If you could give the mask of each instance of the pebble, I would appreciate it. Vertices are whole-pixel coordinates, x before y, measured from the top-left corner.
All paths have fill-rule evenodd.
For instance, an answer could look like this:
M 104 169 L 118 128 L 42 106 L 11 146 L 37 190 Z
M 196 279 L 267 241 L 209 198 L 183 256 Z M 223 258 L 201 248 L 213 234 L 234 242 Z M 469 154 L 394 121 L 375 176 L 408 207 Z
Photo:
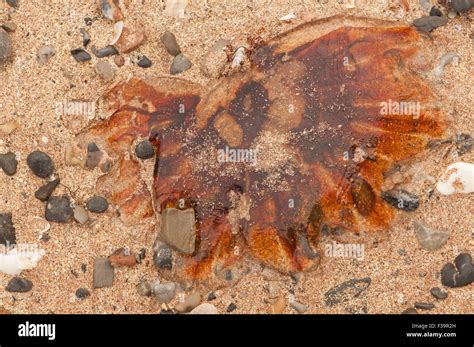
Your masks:
M 37 60 L 40 65 L 43 65 L 47 63 L 49 59 L 55 55 L 56 53 L 55 48 L 51 45 L 45 45 L 37 49 Z
M 230 313 L 236 310 L 237 308 L 236 304 L 234 303 L 230 303 L 227 308 L 226 310 L 228 314 L 229 313 Z
M 211 304 L 207 303 L 203 303 L 195 308 L 189 313 L 192 314 L 219 314 L 219 312 L 215 306 Z
M 115 63 L 117 67 L 121 67 L 124 66 L 125 62 L 125 60 L 122 56 L 118 55 L 114 58 L 114 63 Z
M 122 267 L 120 266 L 132 267 L 136 265 L 137 263 L 136 256 L 127 248 L 121 248 L 116 250 L 113 254 L 109 256 L 109 260 L 112 266 L 115 267 Z
M 46 178 L 52 175 L 54 171 L 54 165 L 52 160 L 50 156 L 44 152 L 38 151 L 34 151 L 28 155 L 27 160 L 27 165 L 36 176 L 42 178 Z
M 86 207 L 90 212 L 97 213 L 102 213 L 106 211 L 108 209 L 109 205 L 106 199 L 102 197 L 98 196 L 94 196 L 87 201 Z
M 9 61 L 12 54 L 12 44 L 10 36 L 7 31 L 2 28 L 0 28 L 0 66 L 3 65 Z
M 152 284 L 152 291 L 153 295 L 159 304 L 160 303 L 168 303 L 174 299 L 176 295 L 176 284 L 172 282 L 169 282 L 165 283 L 156 283 Z
M 187 313 L 191 311 L 198 306 L 201 302 L 201 297 L 199 293 L 195 292 L 186 297 L 184 301 L 177 304 L 174 309 L 179 313 Z
M 69 222 L 72 217 L 74 212 L 69 198 L 67 197 L 51 197 L 48 201 L 45 208 L 45 217 L 47 221 L 49 221 L 61 223 L 65 223 Z
M 443 175 L 437 183 L 436 187 L 439 192 L 444 195 L 449 195 L 457 193 L 464 193 L 466 194 L 474 192 L 474 164 L 463 162 L 458 162 L 448 166 L 448 167 Z
M 60 179 L 59 178 L 54 180 L 39 188 L 35 193 L 35 197 L 39 200 L 44 202 L 48 200 L 51 196 L 54 191 L 60 183 Z
M 441 271 L 441 281 L 443 285 L 451 288 L 462 287 L 474 282 L 474 266 L 472 263 L 472 258 L 470 254 L 466 253 L 462 253 L 457 256 L 455 260 L 455 264 L 449 263 L 445 264 Z
M 182 54 L 178 54 L 174 59 L 171 66 L 170 71 L 171 75 L 176 75 L 181 73 L 191 68 L 192 64 L 190 60 Z
M 392 206 L 399 209 L 406 211 L 412 211 L 416 210 L 419 206 L 419 197 L 415 195 L 404 190 L 395 189 L 388 191 L 382 193 L 382 198 Z
M 93 280 L 93 288 L 99 288 L 110 287 L 113 285 L 114 275 L 114 268 L 112 267 L 108 258 L 97 258 L 94 263 Z
M 119 1 L 117 0 L 101 0 L 101 6 L 102 14 L 106 19 L 114 21 L 118 21 L 124 19 L 123 15 L 119 6 Z
M 159 246 L 155 253 L 154 258 L 154 264 L 158 269 L 165 270 L 171 270 L 173 265 L 172 251 L 170 247 L 164 244 Z
M 474 146 L 474 140 L 469 134 L 461 133 L 460 134 L 456 134 L 454 141 L 456 145 L 458 155 L 461 156 L 471 151 Z
M 170 55 L 175 56 L 179 55 L 181 52 L 181 50 L 174 34 L 168 31 L 167 31 L 160 37 L 161 41 Z
M 454 11 L 458 13 L 464 12 L 474 7 L 474 1 L 470 0 L 452 0 L 451 4 Z
M 15 32 L 17 28 L 17 25 L 15 23 L 11 22 L 7 22 L 1 25 L 1 27 L 6 31 L 9 33 Z
M 136 149 L 135 147 L 135 152 L 138 158 L 145 160 L 153 158 L 155 154 L 155 150 L 153 146 L 149 140 L 143 140 L 137 144 Z
M 13 152 L 9 152 L 5 154 L 0 154 L 0 167 L 4 172 L 6 175 L 11 176 L 15 175 L 17 171 L 18 162 L 16 158 L 16 156 Z
M 185 13 L 188 2 L 187 0 L 166 0 L 166 2 L 165 9 L 163 13 L 167 16 L 179 18 L 185 18 Z
M 138 26 L 132 30 L 128 27 L 124 27 L 120 32 L 120 35 L 117 41 L 114 45 L 120 53 L 129 53 L 139 48 L 146 40 L 146 34 L 142 26 Z
M 402 314 L 418 314 L 418 313 L 415 308 L 411 307 L 409 308 L 408 308 L 401 313 Z
M 7 4 L 12 7 L 14 8 L 18 8 L 19 6 L 19 0 L 6 0 Z
M 418 18 L 413 21 L 413 25 L 418 29 L 425 32 L 430 32 L 439 27 L 447 24 L 448 18 L 443 16 L 444 17 L 434 16 L 423 16 L 425 17 Z
M 137 291 L 140 296 L 144 296 L 147 297 L 151 296 L 152 290 L 150 283 L 146 281 L 141 281 L 137 287 Z
M 325 302 L 327 306 L 333 306 L 343 302 L 349 301 L 356 297 L 360 297 L 363 292 L 370 286 L 371 282 L 371 278 L 367 277 L 368 278 L 356 279 L 352 279 L 344 282 L 331 289 L 325 293 Z
M 180 252 L 187 254 L 191 254 L 195 251 L 196 231 L 196 222 L 194 209 L 189 209 L 181 210 L 173 208 L 167 208 L 162 213 L 162 228 L 160 234 L 162 241 Z
M 207 297 L 208 302 L 209 301 L 212 301 L 216 299 L 217 299 L 217 297 L 215 293 L 216 292 L 210 292 Z
M 442 290 L 438 287 L 435 287 L 431 288 L 430 292 L 434 298 L 435 297 L 437 299 L 442 300 L 446 299 L 448 297 L 448 293 Z
M 115 77 L 115 71 L 112 66 L 112 65 L 107 62 L 103 61 L 101 61 L 96 64 L 96 71 L 99 75 L 103 79 L 108 82 L 112 81 Z
M 33 283 L 29 280 L 18 277 L 13 277 L 9 282 L 5 288 L 6 292 L 24 293 L 28 292 L 32 289 L 33 285 Z
M 442 247 L 446 243 L 450 236 L 449 232 L 446 232 L 433 229 L 422 223 L 415 220 L 414 224 L 415 232 L 419 243 L 424 249 L 432 251 L 436 250 Z
M 83 47 L 87 47 L 89 44 L 91 40 L 90 34 L 89 34 L 87 30 L 81 27 L 80 32 L 82 34 L 83 40 Z
M 201 59 L 200 69 L 205 76 L 214 78 L 218 78 L 223 74 L 228 63 L 228 59 L 227 52 L 224 50 L 232 43 L 228 40 L 220 39 L 211 47 L 203 57 L 202 61 Z
M 457 14 L 456 11 L 452 10 L 451 9 L 448 13 L 448 15 L 447 15 L 449 19 L 453 19 L 456 18 Z
M 9 245 L 16 244 L 16 234 L 12 218 L 12 213 L 0 213 L 0 244 L 5 245 Z
M 433 6 L 430 11 L 429 15 L 432 16 L 436 16 L 440 17 L 444 15 L 443 14 L 442 12 L 438 7 L 434 6 Z
M 98 147 L 95 143 L 89 143 L 87 147 L 87 157 L 85 165 L 86 167 L 87 168 L 92 170 L 93 169 L 99 165 L 104 155 L 103 153 Z
M 87 211 L 83 206 L 77 205 L 74 209 L 74 218 L 79 224 L 83 225 L 87 223 L 89 219 L 89 215 Z
M 71 50 L 71 54 L 77 62 L 83 62 L 91 60 L 91 55 L 83 49 L 82 48 L 79 48 Z
M 78 289 L 77 289 L 75 294 L 78 299 L 83 300 L 90 296 L 91 294 L 89 290 L 85 288 L 80 288 Z
M 282 296 L 281 296 L 270 306 L 269 311 L 270 314 L 281 314 L 284 312 L 286 305 L 286 301 L 284 297 Z
M 98 49 L 94 46 L 92 46 L 91 50 L 94 55 L 98 58 L 103 58 L 113 56 L 115 55 L 116 57 L 119 53 L 118 50 L 113 46 L 111 45 L 109 45 L 105 47 L 104 48 Z
M 416 302 L 414 305 L 416 309 L 430 310 L 436 307 L 434 306 L 436 305 L 429 303 L 428 303 Z
M 294 309 L 300 314 L 301 314 L 305 313 L 308 309 L 309 308 L 305 305 L 295 301 L 290 301 L 290 306 Z
M 138 64 L 139 67 L 144 68 L 150 68 L 152 65 L 152 63 L 150 59 L 145 56 L 141 56 L 139 59 Z

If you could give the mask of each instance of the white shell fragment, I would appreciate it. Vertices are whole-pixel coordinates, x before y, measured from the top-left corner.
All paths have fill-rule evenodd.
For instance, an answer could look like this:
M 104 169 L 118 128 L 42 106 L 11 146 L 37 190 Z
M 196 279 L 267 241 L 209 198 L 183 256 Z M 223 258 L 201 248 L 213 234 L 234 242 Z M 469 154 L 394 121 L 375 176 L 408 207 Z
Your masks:
M 231 68 L 234 69 L 240 68 L 244 63 L 246 58 L 246 52 L 245 47 L 241 46 L 236 51 L 233 57 Z
M 436 187 L 439 192 L 444 195 L 450 195 L 456 193 L 470 193 L 474 192 L 474 164 L 462 162 L 458 162 L 448 166 L 448 167 L 445 173 L 438 182 Z
M 9 249 L 3 248 L 0 252 L 0 272 L 13 276 L 18 275 L 24 270 L 33 269 L 44 255 L 45 251 L 41 249 L 37 249 L 26 251 L 15 248 Z
M 290 14 L 284 16 L 278 19 L 281 21 L 284 22 L 290 22 L 295 19 L 296 19 L 296 16 L 294 14 L 290 13 Z
M 166 3 L 164 13 L 167 16 L 179 18 L 185 18 L 185 10 L 188 4 L 188 0 L 166 0 Z

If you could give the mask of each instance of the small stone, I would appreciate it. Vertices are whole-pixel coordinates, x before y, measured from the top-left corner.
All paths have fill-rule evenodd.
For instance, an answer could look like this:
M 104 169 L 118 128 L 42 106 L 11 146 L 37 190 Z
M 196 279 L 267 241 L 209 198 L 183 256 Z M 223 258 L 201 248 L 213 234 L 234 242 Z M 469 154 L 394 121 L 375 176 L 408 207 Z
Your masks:
M 448 297 L 448 293 L 442 290 L 438 287 L 433 287 L 435 288 L 431 288 L 430 292 L 434 298 L 435 296 L 435 298 L 440 300 L 444 300 Z
M 12 7 L 14 8 L 18 8 L 19 6 L 19 0 L 6 0 L 7 4 Z
M 269 313 L 272 314 L 281 314 L 284 312 L 286 305 L 286 301 L 284 297 L 282 296 L 281 296 L 270 306 Z
M 89 215 L 87 211 L 83 206 L 77 205 L 74 209 L 74 218 L 79 224 L 83 225 L 87 223 L 89 219 Z
M 418 313 L 415 308 L 411 307 L 409 308 L 408 308 L 401 313 L 402 314 L 418 314 Z
M 108 209 L 109 205 L 106 199 L 102 197 L 98 196 L 95 196 L 88 200 L 88 201 L 86 205 L 87 209 L 91 212 L 96 213 L 102 213 L 106 211 Z
M 152 292 L 158 303 L 168 303 L 174 299 L 176 295 L 176 284 L 172 282 L 169 282 L 165 283 L 158 283 L 152 284 Z
M 413 21 L 413 25 L 418 29 L 425 32 L 430 32 L 439 27 L 447 24 L 448 18 L 443 16 L 442 17 L 436 16 L 423 16 L 425 17 L 418 18 Z
M 175 56 L 179 55 L 181 52 L 181 50 L 174 34 L 168 31 L 167 31 L 160 37 L 161 41 L 170 55 Z
M 392 206 L 399 209 L 406 211 L 412 211 L 416 210 L 419 206 L 419 197 L 415 195 L 404 190 L 391 190 L 382 193 L 382 198 Z
M 91 60 L 91 55 L 83 49 L 81 48 L 77 48 L 79 49 L 75 49 L 71 50 L 71 54 L 77 62 L 83 62 Z
M 82 28 L 80 30 L 81 35 L 82 33 L 83 41 L 83 47 L 87 47 L 91 40 L 91 39 L 90 35 L 86 29 Z
M 300 314 L 301 314 L 305 313 L 308 309 L 309 308 L 305 305 L 295 301 L 290 301 L 290 306 L 294 309 Z
M 345 302 L 352 300 L 353 298 L 360 297 L 363 292 L 370 286 L 371 282 L 371 278 L 367 277 L 368 278 L 357 279 L 353 279 L 346 281 L 331 289 L 325 293 L 325 301 L 327 306 L 333 306 Z
M 60 179 L 59 178 L 54 180 L 39 188 L 35 193 L 35 197 L 39 200 L 44 202 L 48 200 L 51 196 L 54 191 L 60 183 Z
M 150 283 L 146 281 L 141 281 L 137 287 L 137 291 L 140 296 L 144 296 L 147 297 L 151 296 L 152 290 Z
M 211 304 L 207 303 L 203 303 L 195 308 L 189 313 L 192 314 L 219 314 L 219 312 L 215 306 Z
M 172 250 L 166 245 L 164 244 L 159 246 L 155 253 L 154 258 L 154 263 L 157 268 L 163 270 L 171 270 L 172 268 L 173 263 L 172 254 Z
M 12 213 L 0 213 L 0 244 L 5 245 L 11 245 L 16 244 L 16 234 L 14 226 L 13 227 Z
M 80 288 L 78 289 L 77 289 L 75 294 L 78 299 L 83 300 L 90 296 L 91 294 L 89 290 L 85 288 Z
M 9 33 L 15 32 L 17 28 L 17 25 L 15 23 L 11 22 L 7 22 L 1 25 L 1 27 L 6 31 Z
M 184 301 L 177 304 L 174 309 L 178 312 L 181 313 L 187 313 L 191 311 L 198 306 L 201 302 L 201 297 L 199 293 L 195 292 L 186 297 Z
M 27 160 L 27 165 L 36 176 L 42 178 L 47 178 L 53 174 L 54 170 L 54 165 L 52 160 L 50 156 L 43 152 L 39 151 L 35 151 L 28 155 Z
M 452 10 L 451 9 L 448 13 L 448 15 L 447 15 L 449 19 L 453 19 L 456 18 L 457 14 L 456 11 Z
M 236 310 L 237 309 L 237 305 L 236 307 L 235 303 L 230 303 L 232 304 L 229 304 L 226 310 L 229 314 L 230 313 Z
M 124 66 L 125 62 L 125 60 L 122 56 L 118 55 L 114 58 L 114 63 L 115 63 L 117 67 L 121 67 Z
M 118 40 L 114 45 L 120 53 L 129 53 L 139 48 L 146 40 L 146 34 L 143 27 L 139 26 L 132 30 L 128 27 L 124 27 L 121 32 L 120 36 Z
M 0 168 L 3 169 L 4 173 L 9 176 L 12 176 L 16 174 L 17 170 L 18 160 L 17 162 L 16 156 L 13 152 L 9 152 L 5 154 L 0 154 Z
M 207 299 L 208 301 L 212 301 L 216 299 L 217 299 L 217 297 L 215 293 L 216 292 L 210 292 L 208 295 Z
M 32 288 L 33 287 L 33 283 L 29 280 L 18 277 L 13 277 L 9 282 L 5 288 L 6 292 L 24 293 L 29 292 Z
M 141 264 L 144 259 L 145 259 L 146 255 L 146 250 L 147 249 L 144 248 L 140 249 L 140 250 L 136 256 L 136 259 L 137 263 Z
M 145 160 L 153 158 L 155 155 L 155 150 L 153 146 L 149 140 L 144 140 L 137 144 L 137 145 L 135 149 L 135 152 L 138 158 Z
M 192 64 L 190 60 L 182 54 L 178 54 L 174 59 L 171 66 L 170 71 L 171 75 L 176 75 L 181 73 L 191 68 Z
M 138 66 L 142 68 L 150 68 L 152 65 L 152 63 L 150 59 L 145 56 L 141 56 L 138 62 Z
M 45 217 L 47 221 L 62 223 L 68 223 L 71 219 L 74 213 L 69 197 L 51 197 L 48 201 L 46 205 L 45 212 Z
M 107 62 L 103 61 L 101 61 L 96 64 L 96 70 L 100 77 L 104 79 L 104 80 L 108 82 L 112 81 L 115 77 L 115 71 L 112 66 L 112 65 Z
M 120 267 L 122 266 L 131 267 L 135 266 L 137 262 L 136 259 L 135 255 L 127 248 L 121 248 L 116 250 L 113 254 L 109 256 L 109 260 L 112 266 L 115 267 Z
M 225 49 L 231 44 L 229 40 L 220 39 L 211 47 L 203 57 L 200 66 L 200 68 L 204 75 L 208 77 L 218 78 L 223 74 L 228 63 L 228 58 L 227 53 Z
M 417 239 L 420 244 L 424 249 L 432 251 L 436 250 L 442 247 L 446 243 L 450 236 L 448 232 L 439 231 L 431 228 L 421 222 L 415 221 L 414 226 Z
M 56 54 L 55 48 L 51 45 L 47 45 L 40 47 L 37 51 L 37 60 L 40 65 L 42 65 L 46 64 L 48 60 Z
M 432 16 L 436 16 L 440 17 L 444 15 L 443 14 L 442 12 L 438 7 L 434 6 L 433 6 L 430 11 L 429 15 Z
M 474 146 L 474 139 L 468 134 L 463 133 L 459 134 L 456 134 L 455 138 L 454 140 L 457 148 L 457 152 L 459 156 L 461 156 L 471 151 Z
M 0 66 L 3 65 L 9 61 L 11 57 L 12 53 L 12 44 L 10 36 L 7 31 L 2 28 L 0 28 Z
M 105 258 L 97 258 L 94 263 L 93 282 L 93 288 L 99 288 L 110 287 L 113 285 L 114 275 L 114 269 L 111 265 L 109 259 Z
M 451 288 L 462 287 L 474 282 L 474 266 L 472 263 L 472 258 L 470 254 L 466 253 L 461 253 L 456 257 L 454 266 L 452 263 L 446 263 L 441 271 L 441 281 L 443 285 Z
M 122 20 L 124 18 L 119 6 L 119 1 L 117 0 L 101 0 L 101 7 L 102 13 L 105 18 L 109 20 L 116 21 Z
M 436 305 L 429 303 L 428 303 L 416 302 L 414 305 L 416 309 L 430 310 L 436 307 L 434 306 Z
M 467 11 L 474 7 L 474 2 L 470 0 L 452 0 L 452 7 L 455 12 L 459 13 Z
M 104 155 L 103 153 L 98 147 L 95 143 L 89 143 L 87 149 L 87 157 L 85 165 L 86 167 L 87 168 L 92 170 L 93 169 L 99 165 Z
M 180 252 L 187 254 L 191 254 L 195 251 L 196 231 L 196 222 L 194 209 L 179 210 L 174 208 L 167 208 L 162 213 L 162 228 L 160 234 L 162 241 Z
M 103 48 L 99 49 L 98 49 L 94 46 L 92 46 L 91 50 L 94 55 L 98 58 L 103 58 L 113 56 L 115 55 L 116 57 L 119 53 L 118 51 L 114 46 L 110 45 Z

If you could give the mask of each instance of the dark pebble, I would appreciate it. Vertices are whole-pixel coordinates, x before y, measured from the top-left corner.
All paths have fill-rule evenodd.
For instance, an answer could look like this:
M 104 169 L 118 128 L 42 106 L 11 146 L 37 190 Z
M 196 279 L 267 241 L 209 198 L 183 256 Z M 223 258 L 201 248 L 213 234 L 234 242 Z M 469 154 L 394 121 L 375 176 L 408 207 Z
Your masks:
M 227 312 L 229 313 L 234 311 L 238 308 L 237 307 L 234 303 L 231 303 L 227 308 Z
M 79 288 L 78 290 L 77 288 L 76 294 L 75 292 L 77 298 L 83 300 L 90 296 L 91 294 L 89 290 L 85 288 Z
M 90 34 L 88 33 L 86 29 L 82 28 L 80 30 L 81 35 L 82 33 L 83 41 L 83 46 L 86 47 L 87 47 L 91 40 Z
M 74 212 L 73 208 L 71 207 L 71 203 L 69 197 L 51 197 L 47 202 L 45 210 L 45 216 L 46 220 L 54 222 L 62 223 L 66 223 L 70 221 L 73 216 Z
M 82 48 L 78 48 L 78 49 L 71 50 L 71 54 L 77 62 L 83 62 L 91 60 L 91 55 L 83 49 Z
M 402 314 L 418 314 L 418 313 L 415 308 L 409 307 L 411 308 L 408 308 L 401 313 Z
M 207 299 L 208 301 L 212 301 L 216 299 L 217 299 L 217 297 L 215 293 L 214 292 L 210 292 L 208 295 Z
M 16 234 L 15 229 L 13 225 L 12 214 L 10 213 L 1 213 L 0 216 L 0 244 L 6 245 L 8 244 L 9 245 L 16 244 Z
M 93 23 L 93 19 L 89 17 L 85 17 L 84 20 L 84 21 L 87 26 L 91 26 Z
M 179 55 L 181 52 L 181 50 L 174 34 L 168 31 L 167 31 L 160 37 L 161 41 L 170 55 L 175 56 Z
M 457 134 L 455 137 L 455 142 L 457 149 L 457 154 L 461 156 L 468 152 L 470 152 L 474 146 L 474 140 L 469 134 L 461 133 L 462 134 Z
M 436 16 L 440 17 L 444 14 L 442 12 L 438 7 L 434 6 L 433 6 L 430 11 L 429 15 L 432 16 Z
M 0 168 L 3 169 L 4 173 L 9 176 L 12 176 L 16 174 L 17 170 L 18 163 L 15 155 L 13 152 L 9 152 L 5 154 L 0 154 Z
M 470 0 L 452 0 L 452 5 L 453 9 L 455 12 L 460 13 L 468 10 L 474 7 L 474 1 Z
M 138 263 L 142 263 L 142 262 L 146 257 L 146 250 L 147 249 L 143 248 L 137 253 L 136 258 Z
M 435 306 L 435 305 L 430 303 L 426 303 L 418 302 L 414 304 L 415 308 L 420 309 L 426 310 L 430 310 L 436 307 Z
M 102 213 L 106 211 L 108 209 L 109 205 L 106 199 L 102 197 L 96 196 L 95 196 L 88 200 L 88 201 L 86 205 L 87 209 L 91 212 L 96 213 Z
M 415 195 L 404 190 L 391 190 L 382 193 L 382 198 L 392 206 L 399 209 L 406 211 L 412 211 L 416 210 L 419 206 L 419 197 Z
M 152 63 L 150 59 L 145 56 L 143 56 L 139 59 L 138 64 L 138 66 L 142 68 L 150 68 L 152 65 Z
M 96 49 L 95 45 L 94 47 L 93 45 L 91 49 L 93 54 L 98 58 L 103 58 L 111 56 L 118 55 L 119 53 L 115 47 L 111 45 L 105 47 L 100 49 Z
M 155 150 L 153 146 L 149 140 L 144 140 L 137 144 L 137 145 L 135 149 L 135 154 L 136 152 L 137 157 L 143 160 L 149 159 L 154 157 L 155 153 Z
M 28 155 L 27 160 L 27 165 L 32 171 L 35 175 L 41 178 L 46 178 L 52 175 L 54 171 L 54 164 L 50 156 L 43 152 L 39 151 L 35 151 Z
M 164 244 L 159 246 L 157 251 L 155 253 L 153 261 L 154 261 L 154 265 L 159 269 L 164 270 L 171 270 L 173 265 L 172 251 L 170 247 Z
M 98 166 L 102 159 L 103 155 L 103 154 L 95 143 L 89 143 L 87 149 L 87 157 L 85 165 L 88 169 L 93 169 Z
M 443 16 L 442 17 L 434 16 L 424 16 L 413 21 L 413 25 L 418 29 L 425 32 L 430 32 L 439 27 L 442 26 L 446 25 L 448 21 L 447 17 Z
M 52 181 L 41 187 L 35 192 L 35 196 L 38 200 L 43 201 L 43 202 L 48 200 L 51 196 L 54 191 L 60 183 L 60 179 L 59 178 Z
M 191 68 L 192 66 L 192 62 L 185 56 L 182 54 L 178 54 L 174 59 L 171 66 L 170 70 L 170 74 L 172 75 L 176 75 L 181 73 Z
M 33 285 L 34 284 L 30 281 L 19 277 L 13 277 L 9 282 L 5 289 L 8 292 L 24 293 L 28 292 L 32 289 Z
M 19 7 L 19 0 L 6 0 L 7 4 L 12 7 L 17 8 Z
M 442 290 L 438 287 L 433 287 L 435 288 L 431 288 L 430 292 L 434 298 L 435 297 L 437 299 L 442 300 L 446 299 L 448 297 L 448 293 Z
M 472 258 L 470 254 L 466 253 L 462 253 L 456 257 L 454 266 L 452 263 L 446 263 L 441 271 L 441 281 L 443 285 L 454 288 L 457 287 L 462 287 L 470 284 L 474 282 L 474 266 L 472 263 Z

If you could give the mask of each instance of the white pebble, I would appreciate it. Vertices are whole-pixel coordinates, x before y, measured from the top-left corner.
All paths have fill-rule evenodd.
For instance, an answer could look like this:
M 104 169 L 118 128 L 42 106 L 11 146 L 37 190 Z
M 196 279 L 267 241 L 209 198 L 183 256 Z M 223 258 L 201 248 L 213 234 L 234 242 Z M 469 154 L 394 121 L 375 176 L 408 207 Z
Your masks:
M 456 193 L 470 193 L 474 192 L 474 164 L 462 162 L 458 162 L 448 166 L 448 167 L 445 173 L 441 178 L 436 187 L 439 192 L 444 195 L 450 195 Z

